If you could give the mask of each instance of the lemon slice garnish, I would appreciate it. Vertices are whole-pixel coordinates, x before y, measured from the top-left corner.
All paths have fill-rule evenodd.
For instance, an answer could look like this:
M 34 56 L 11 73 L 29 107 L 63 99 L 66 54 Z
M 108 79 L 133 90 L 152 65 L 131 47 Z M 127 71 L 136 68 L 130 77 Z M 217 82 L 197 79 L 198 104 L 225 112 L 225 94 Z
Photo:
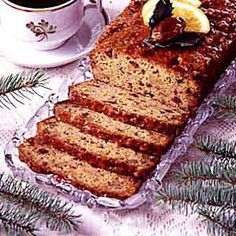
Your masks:
M 149 26 L 149 22 L 151 17 L 152 17 L 154 11 L 157 4 L 160 0 L 148 0 L 144 5 L 142 9 L 142 14 L 143 20 L 145 25 Z M 186 3 L 188 4 L 196 7 L 200 7 L 201 5 L 201 1 L 197 0 L 178 0 L 176 1 Z M 170 0 L 171 3 L 174 0 Z
M 184 31 L 190 32 L 207 33 L 210 31 L 210 23 L 207 17 L 204 12 L 200 9 L 185 3 L 176 1 L 172 1 L 174 9 L 173 10 L 173 16 L 178 17 L 180 17 L 184 19 L 187 25 Z
M 149 22 L 151 17 L 152 17 L 154 11 L 157 4 L 160 0 L 151 0 L 147 1 L 144 5 L 142 9 L 142 17 L 145 25 L 148 26 L 149 26 Z

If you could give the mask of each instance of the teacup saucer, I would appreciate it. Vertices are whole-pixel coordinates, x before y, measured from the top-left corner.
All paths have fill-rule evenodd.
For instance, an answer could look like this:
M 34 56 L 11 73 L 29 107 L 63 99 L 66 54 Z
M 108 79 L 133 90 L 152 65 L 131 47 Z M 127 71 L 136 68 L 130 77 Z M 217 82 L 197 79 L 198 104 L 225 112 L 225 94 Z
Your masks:
M 89 5 L 86 9 L 84 19 L 80 29 L 77 33 L 64 44 L 60 47 L 56 49 L 48 51 L 41 51 L 31 48 L 27 45 L 23 43 L 17 41 L 5 36 L 0 26 L 0 53 L 9 61 L 21 66 L 39 68 L 48 68 L 60 66 L 70 63 L 78 59 L 82 56 L 88 53 L 92 48 L 98 37 L 102 31 L 106 23 L 105 17 L 100 14 L 97 9 L 94 5 Z

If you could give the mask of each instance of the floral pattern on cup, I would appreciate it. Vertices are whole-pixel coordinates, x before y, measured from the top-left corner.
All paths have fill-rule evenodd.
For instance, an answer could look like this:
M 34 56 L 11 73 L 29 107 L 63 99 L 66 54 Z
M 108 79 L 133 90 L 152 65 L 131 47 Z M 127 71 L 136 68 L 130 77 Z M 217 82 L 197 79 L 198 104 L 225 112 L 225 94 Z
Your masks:
M 48 34 L 52 34 L 56 33 L 57 26 L 50 25 L 46 20 L 42 19 L 38 24 L 36 24 L 33 22 L 32 21 L 26 24 L 26 27 L 32 31 L 35 35 L 37 38 L 38 36 L 38 42 L 45 40 L 43 39 L 48 39 Z

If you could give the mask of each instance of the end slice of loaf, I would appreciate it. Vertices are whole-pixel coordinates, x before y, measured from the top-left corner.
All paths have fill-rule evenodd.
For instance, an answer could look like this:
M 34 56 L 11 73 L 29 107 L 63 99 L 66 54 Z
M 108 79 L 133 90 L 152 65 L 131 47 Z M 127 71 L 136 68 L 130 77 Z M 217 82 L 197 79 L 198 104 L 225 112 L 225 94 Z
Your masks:
M 71 100 L 82 106 L 93 110 L 97 112 L 101 112 L 109 116 L 122 122 L 141 127 L 145 129 L 168 134 L 172 134 L 176 132 L 176 130 L 182 126 L 186 120 L 187 114 L 177 106 L 172 108 L 161 101 L 154 100 L 141 95 L 130 92 L 122 88 L 96 81 L 91 81 L 80 84 L 71 86 L 69 94 Z
M 127 148 L 120 147 L 114 143 L 111 143 L 82 132 L 77 128 L 69 124 L 63 122 L 59 122 L 54 118 L 49 118 L 51 119 L 45 120 L 38 124 L 38 141 L 43 143 L 50 144 L 59 150 L 68 152 L 68 153 L 77 157 L 77 159 L 82 159 L 95 166 L 112 171 L 123 174 L 130 175 L 137 177 L 141 177 L 146 175 L 150 173 L 155 167 L 159 158 L 145 154 L 139 153 Z
M 34 139 L 29 140 L 24 142 L 19 148 L 19 152 L 20 160 L 26 163 L 33 171 L 41 173 L 49 174 L 53 174 L 57 175 L 66 180 L 70 182 L 74 185 L 82 189 L 88 190 L 95 194 L 99 196 L 106 196 L 118 198 L 123 199 L 127 198 L 133 195 L 137 191 L 140 186 L 141 182 L 131 177 L 117 174 L 109 171 L 98 168 L 92 166 L 86 162 L 75 158 L 75 157 L 60 151 L 54 148 L 47 145 L 40 145 L 36 143 Z
M 120 122 L 111 118 L 107 116 L 102 113 L 96 112 L 72 103 L 68 100 L 69 101 L 62 102 L 55 105 L 54 109 L 54 113 L 57 120 L 67 123 L 71 124 L 80 129 L 85 133 L 87 133 L 107 141 L 118 143 L 120 147 L 121 146 L 133 149 L 133 150 L 145 153 L 152 155 L 158 156 L 158 157 L 164 153 L 173 139 L 173 135 L 166 135 L 159 133 L 142 129 L 138 127 Z

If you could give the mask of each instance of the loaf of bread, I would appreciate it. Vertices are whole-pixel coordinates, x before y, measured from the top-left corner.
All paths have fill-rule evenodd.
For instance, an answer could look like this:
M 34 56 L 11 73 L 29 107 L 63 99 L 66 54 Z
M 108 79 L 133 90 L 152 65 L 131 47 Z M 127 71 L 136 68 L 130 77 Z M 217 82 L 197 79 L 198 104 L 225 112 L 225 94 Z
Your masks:
M 90 134 L 99 138 L 107 141 L 116 143 L 120 146 L 126 147 L 137 151 L 160 157 L 167 149 L 173 139 L 173 135 L 167 135 L 151 131 L 145 130 L 135 126 L 123 123 L 117 120 L 115 120 L 103 114 L 83 107 L 68 100 L 69 101 L 61 102 L 55 105 L 54 109 L 54 113 L 57 120 L 67 123 L 71 124 L 80 129 L 82 132 Z
M 146 0 L 131 0 L 130 6 L 125 9 L 123 13 L 106 28 L 90 55 L 95 80 L 71 86 L 69 93 L 69 101 L 60 103 L 55 106 L 55 116 L 39 123 L 37 136 L 24 142 L 19 148 L 20 159 L 36 172 L 57 175 L 81 189 L 86 189 L 99 196 L 106 196 L 124 199 L 136 193 L 142 182 L 155 167 L 161 156 L 167 149 L 175 136 L 184 125 L 187 119 L 196 109 L 200 101 L 206 94 L 232 57 L 236 56 L 236 0 L 202 0 L 201 8 L 209 18 L 211 25 L 211 32 L 204 36 L 203 42 L 199 45 L 191 48 L 167 49 L 154 49 L 147 46 L 142 41 L 149 36 L 150 29 L 144 25 L 141 16 L 141 10 Z
M 168 134 L 172 134 L 176 132 L 176 129 L 181 128 L 186 120 L 186 113 L 177 106 L 171 107 L 165 104 L 161 99 L 157 101 L 139 94 L 136 94 L 119 87 L 92 80 L 81 84 L 71 86 L 70 89 L 69 96 L 71 100 L 80 105 L 98 112 L 101 112 L 122 122 L 137 126 L 144 129 L 151 130 Z
M 69 124 L 62 122 L 58 121 L 54 118 L 50 118 L 39 123 L 37 135 L 38 135 L 37 141 L 41 143 L 50 144 L 59 150 L 67 152 L 72 155 L 76 156 L 78 158 L 86 161 L 92 165 L 105 169 L 116 172 L 137 177 L 142 177 L 150 173 L 150 171 L 154 169 L 160 157 L 149 156 L 149 155 L 136 152 L 128 148 L 120 147 L 114 143 L 108 142 L 97 138 L 89 134 L 83 133 L 77 128 Z
M 143 39 L 149 37 L 150 31 L 149 27 L 145 26 L 141 15 L 141 11 L 145 0 L 133 0 L 128 8 L 123 11 L 120 16 L 116 19 L 107 27 L 90 54 L 92 64 L 92 68 L 95 79 L 107 83 L 111 86 L 118 86 L 127 89 L 136 94 L 139 93 L 146 97 L 150 97 L 158 103 L 160 101 L 171 108 L 175 105 L 184 110 L 188 113 L 195 110 L 199 102 L 209 90 L 231 59 L 236 56 L 236 6 L 236 0 L 204 0 L 201 9 L 205 12 L 211 23 L 211 32 L 205 36 L 203 43 L 196 47 L 188 49 L 154 49 L 147 46 L 143 43 Z
M 128 176 L 121 175 L 105 170 L 91 166 L 90 164 L 75 157 L 60 151 L 59 150 L 47 145 L 38 144 L 34 139 L 29 139 L 24 142 L 19 148 L 19 154 L 20 160 L 24 162 L 34 171 L 38 173 L 51 174 L 57 175 L 63 179 L 82 189 L 86 189 L 99 196 L 106 196 L 124 199 L 134 194 L 140 186 L 141 181 Z

